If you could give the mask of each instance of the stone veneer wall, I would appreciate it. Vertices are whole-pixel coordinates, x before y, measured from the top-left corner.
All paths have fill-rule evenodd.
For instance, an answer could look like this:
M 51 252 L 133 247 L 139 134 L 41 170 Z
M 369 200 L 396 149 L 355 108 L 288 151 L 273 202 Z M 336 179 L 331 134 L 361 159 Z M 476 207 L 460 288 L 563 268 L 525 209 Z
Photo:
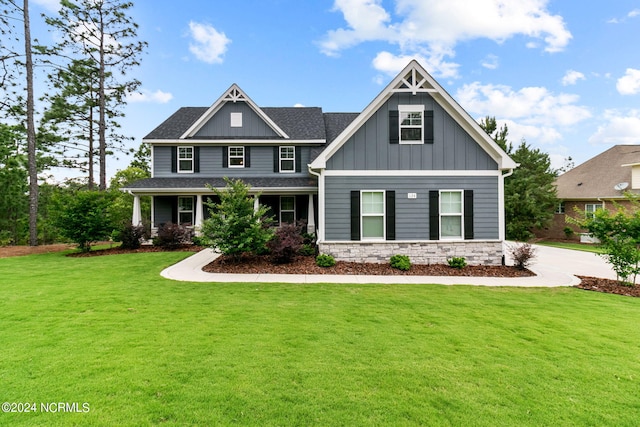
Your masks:
M 356 262 L 379 263 L 387 263 L 392 255 L 400 254 L 409 256 L 412 263 L 417 264 L 447 264 L 448 259 L 454 257 L 464 257 L 469 265 L 502 265 L 503 247 L 502 242 L 496 241 L 417 242 L 388 242 L 382 243 L 350 242 L 322 242 L 318 244 L 320 253 L 332 255 L 336 260 Z

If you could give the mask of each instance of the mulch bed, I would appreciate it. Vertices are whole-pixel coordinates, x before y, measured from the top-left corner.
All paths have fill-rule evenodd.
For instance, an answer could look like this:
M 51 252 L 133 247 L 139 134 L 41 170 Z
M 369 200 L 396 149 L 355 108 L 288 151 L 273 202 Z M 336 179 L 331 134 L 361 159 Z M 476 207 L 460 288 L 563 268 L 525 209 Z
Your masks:
M 497 277 L 525 277 L 534 275 L 530 270 L 519 270 L 510 266 L 468 266 L 460 270 L 442 264 L 426 265 L 412 265 L 411 269 L 406 272 L 391 268 L 388 264 L 367 264 L 343 262 L 337 262 L 334 267 L 325 268 L 317 266 L 313 257 L 298 257 L 292 264 L 273 265 L 266 256 L 260 257 L 246 257 L 239 264 L 223 256 L 221 256 L 202 269 L 208 272 L 228 273 L 279 274 L 336 274 L 353 275 L 357 274 L 372 275 L 415 275 L 438 276 L 474 276 Z M 635 297 L 640 297 L 640 285 L 626 286 L 615 280 L 585 276 L 578 276 L 582 282 L 575 287 L 585 290 Z M 75 247 L 68 244 L 30 246 L 12 246 L 0 247 L 0 258 L 62 251 Z M 131 253 L 156 252 L 166 251 L 166 249 L 150 246 L 144 246 L 136 250 L 128 250 L 117 247 L 90 251 L 89 253 L 72 253 L 66 256 L 77 257 L 87 257 Z M 199 252 L 203 247 L 189 245 L 185 245 L 174 250 L 180 251 Z
M 310 256 L 297 256 L 292 263 L 284 264 L 272 264 L 268 256 L 243 257 L 239 262 L 229 257 L 221 256 L 203 268 L 204 272 L 221 273 L 266 274 L 312 274 L 321 275 L 325 274 L 340 275 L 408 275 L 431 276 L 473 276 L 496 277 L 527 277 L 535 274 L 528 270 L 520 270 L 511 266 L 467 266 L 462 269 L 457 269 L 443 264 L 423 265 L 413 264 L 408 272 L 392 268 L 389 264 L 344 262 L 339 260 L 334 267 L 319 267 L 315 262 L 315 258 Z
M 632 286 L 623 285 L 619 282 L 615 280 L 584 276 L 576 276 L 581 279 L 581 283 L 575 287 L 582 289 L 592 291 L 615 294 L 634 297 L 640 297 L 640 285 L 636 284 Z

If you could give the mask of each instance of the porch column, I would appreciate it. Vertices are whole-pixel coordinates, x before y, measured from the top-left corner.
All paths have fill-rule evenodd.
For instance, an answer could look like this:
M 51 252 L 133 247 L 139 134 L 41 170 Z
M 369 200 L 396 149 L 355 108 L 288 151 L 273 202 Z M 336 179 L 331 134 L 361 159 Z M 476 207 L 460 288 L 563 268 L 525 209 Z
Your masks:
M 254 196 L 254 212 L 257 212 L 259 208 L 259 198 L 256 194 L 256 196 Z
M 137 226 L 141 224 L 141 211 L 140 196 L 138 195 L 134 195 L 133 206 L 132 220 L 132 224 L 133 226 Z
M 201 230 L 203 223 L 203 199 L 201 194 L 196 195 L 196 209 L 195 213 L 194 226 L 196 235 L 201 235 Z
M 308 208 L 307 229 L 307 233 L 315 233 L 315 218 L 314 209 L 313 194 L 309 194 L 308 197 L 309 201 L 308 202 Z

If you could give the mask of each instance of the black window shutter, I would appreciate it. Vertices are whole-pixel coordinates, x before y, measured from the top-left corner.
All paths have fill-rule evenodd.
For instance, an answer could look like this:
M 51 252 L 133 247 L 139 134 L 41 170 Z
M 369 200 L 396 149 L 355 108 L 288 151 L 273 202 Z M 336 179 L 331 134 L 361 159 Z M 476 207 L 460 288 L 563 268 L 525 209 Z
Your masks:
M 229 147 L 227 146 L 223 146 L 222 149 L 222 167 L 224 168 L 228 168 L 228 163 Z
M 177 146 L 172 146 L 171 149 L 171 171 L 172 173 L 176 173 L 177 171 Z
M 360 191 L 351 191 L 351 240 L 360 240 Z
M 193 149 L 194 173 L 199 173 L 200 171 L 200 147 L 196 145 Z
M 473 190 L 465 190 L 464 193 L 464 239 L 470 240 L 474 238 L 473 218 L 474 214 L 473 199 Z
M 395 191 L 386 191 L 386 240 L 396 240 L 396 234 L 395 225 L 396 221 L 395 210 Z
M 273 169 L 275 173 L 278 173 L 279 171 L 279 147 L 277 146 L 275 146 L 273 152 L 274 150 L 273 158 L 274 162 L 273 165 L 274 169 Z
M 424 113 L 424 143 L 433 144 L 434 142 L 434 114 L 433 110 L 425 110 Z
M 429 193 L 429 235 L 430 240 L 439 240 L 439 192 L 436 190 L 430 190 Z
M 295 165 L 295 172 L 299 173 L 302 169 L 301 166 L 301 152 L 300 147 L 294 147 Z
M 395 110 L 389 110 L 389 144 L 399 144 L 399 111 Z
M 250 166 L 250 148 L 249 146 L 245 146 L 244 149 L 244 166 L 247 168 L 251 167 Z

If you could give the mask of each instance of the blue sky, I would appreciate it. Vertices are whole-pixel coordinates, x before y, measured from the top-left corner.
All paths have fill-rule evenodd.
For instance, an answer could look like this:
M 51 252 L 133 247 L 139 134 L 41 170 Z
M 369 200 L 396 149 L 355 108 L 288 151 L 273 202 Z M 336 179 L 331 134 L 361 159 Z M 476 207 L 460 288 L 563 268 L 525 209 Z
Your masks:
M 145 135 L 181 106 L 209 106 L 235 82 L 260 106 L 321 106 L 325 112 L 360 112 L 412 58 L 416 58 L 474 119 L 495 116 L 500 124 L 508 124 L 510 140 L 517 145 L 523 137 L 529 144 L 550 154 L 554 168 L 562 166 L 565 158 L 571 156 L 577 165 L 616 144 L 640 144 L 640 1 L 625 0 L 584 2 L 561 0 L 244 0 L 240 2 L 221 0 L 184 0 L 178 3 L 166 0 L 137 0 L 131 14 L 139 26 L 139 38 L 149 43 L 140 67 L 129 74 L 142 81 L 141 94 L 131 94 L 122 125 L 125 134 L 135 137 L 132 147 L 137 147 Z M 39 12 L 54 13 L 57 0 L 35 0 L 32 9 L 34 32 L 45 43 L 54 36 L 43 32 Z M 128 165 L 130 157 L 112 161 L 109 174 Z

